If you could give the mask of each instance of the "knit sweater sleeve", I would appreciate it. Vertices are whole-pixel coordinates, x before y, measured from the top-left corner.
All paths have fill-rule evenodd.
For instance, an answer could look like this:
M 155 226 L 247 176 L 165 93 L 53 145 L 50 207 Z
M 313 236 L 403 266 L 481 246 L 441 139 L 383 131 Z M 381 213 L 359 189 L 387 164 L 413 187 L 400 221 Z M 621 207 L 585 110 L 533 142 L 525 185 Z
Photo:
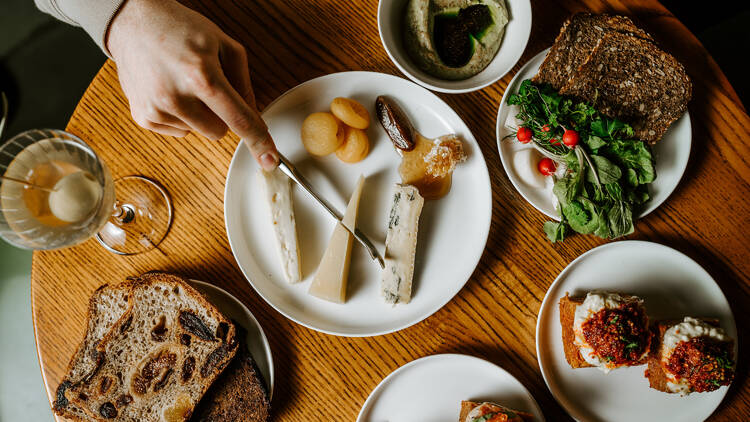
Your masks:
M 125 0 L 34 0 L 38 8 L 42 11 L 49 14 L 62 21 L 83 28 L 107 55 L 109 55 L 105 42 L 108 28 L 111 21 Z

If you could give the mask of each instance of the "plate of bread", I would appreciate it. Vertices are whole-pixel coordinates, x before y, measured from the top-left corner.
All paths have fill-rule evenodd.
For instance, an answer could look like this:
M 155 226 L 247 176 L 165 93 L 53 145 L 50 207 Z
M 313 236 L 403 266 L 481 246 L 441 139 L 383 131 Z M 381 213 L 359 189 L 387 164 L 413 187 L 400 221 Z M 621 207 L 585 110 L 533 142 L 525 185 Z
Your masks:
M 225 222 L 232 253 L 251 286 L 273 307 L 292 321 L 324 333 L 346 336 L 372 336 L 391 332 L 413 325 L 440 309 L 460 290 L 472 274 L 485 247 L 491 220 L 491 188 L 485 160 L 473 135 L 458 115 L 436 95 L 403 78 L 372 72 L 343 72 L 316 78 L 287 91 L 264 110 L 263 116 L 280 152 L 313 189 L 344 217 L 338 222 L 286 173 L 261 171 L 245 146 L 239 145 L 228 170 L 225 194 Z M 367 237 L 384 258 L 382 267 L 352 235 L 352 231 Z
M 544 421 L 544 417 L 538 405 L 527 389 L 509 373 L 495 364 L 479 358 L 460 354 L 441 354 L 424 357 L 408 363 L 388 375 L 372 392 L 363 405 L 356 422 L 403 422 L 420 421 L 443 422 L 473 422 L 491 421 L 520 422 Z
M 67 371 L 56 390 L 53 406 L 56 414 L 78 421 L 119 420 L 160 421 L 212 420 L 261 422 L 270 420 L 270 400 L 273 387 L 273 365 L 268 342 L 261 327 L 244 305 L 225 291 L 208 283 L 188 280 L 170 274 L 151 272 L 113 284 L 106 284 L 98 288 L 90 297 L 86 329 L 83 339 L 71 360 Z
M 662 204 L 676 188 L 687 166 L 692 142 L 691 124 L 687 106 L 692 94 L 692 83 L 681 63 L 659 47 L 654 39 L 625 16 L 577 13 L 564 24 L 552 47 L 541 52 L 524 65 L 514 77 L 504 93 L 498 112 L 496 131 L 499 153 L 505 171 L 516 190 L 534 207 L 555 221 L 561 220 L 560 197 L 553 188 L 557 181 L 574 172 L 576 163 L 565 163 L 564 154 L 579 149 L 589 154 L 584 162 L 598 169 L 599 162 L 588 157 L 594 155 L 605 157 L 620 168 L 623 175 L 615 177 L 625 190 L 636 184 L 630 178 L 642 184 L 631 211 L 634 219 L 644 217 Z M 570 109 L 547 109 L 548 113 L 537 114 L 545 121 L 534 120 L 527 105 L 513 97 L 525 88 L 524 84 L 533 89 L 556 94 L 538 101 L 546 107 L 556 106 L 559 99 L 572 101 Z M 636 157 L 616 149 L 603 134 L 611 135 L 620 145 L 636 145 L 643 154 Z M 597 112 L 594 117 L 581 118 L 573 110 L 589 113 Z M 603 121 L 615 126 L 593 127 Z M 647 167 L 648 178 L 642 174 L 642 164 Z M 593 200 L 598 196 L 590 192 L 586 196 Z
M 642 241 L 621 241 L 600 246 L 582 255 L 567 266 L 551 286 L 542 303 L 537 322 L 536 345 L 539 364 L 546 383 L 553 395 L 569 414 L 578 420 L 605 420 L 610 421 L 655 420 L 702 421 L 709 417 L 721 402 L 733 380 L 738 354 L 736 325 L 731 309 L 722 291 L 710 275 L 692 259 L 673 249 L 654 243 Z

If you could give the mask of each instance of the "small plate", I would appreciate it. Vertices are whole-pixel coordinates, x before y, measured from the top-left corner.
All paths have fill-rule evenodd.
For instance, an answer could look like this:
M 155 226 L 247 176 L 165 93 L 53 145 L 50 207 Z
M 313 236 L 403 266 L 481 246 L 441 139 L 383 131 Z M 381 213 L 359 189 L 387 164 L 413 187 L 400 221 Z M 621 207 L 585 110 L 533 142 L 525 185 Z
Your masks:
M 681 319 L 685 316 L 718 318 L 727 334 L 737 340 L 735 321 L 729 305 L 722 291 L 710 275 L 694 261 L 680 252 L 659 244 L 642 241 L 621 241 L 600 246 L 580 256 L 563 270 L 549 289 L 542 303 L 537 321 L 536 344 L 538 360 L 544 379 L 553 395 L 569 414 L 578 420 L 595 421 L 703 421 L 716 409 L 728 391 L 728 386 L 709 393 L 694 393 L 684 397 L 651 389 L 644 375 L 645 366 L 621 368 L 606 374 L 595 368 L 572 369 L 565 359 L 561 335 L 558 302 L 565 294 L 580 295 L 594 289 L 601 289 L 637 295 L 644 299 L 650 320 Z
M 262 328 L 256 319 L 243 303 L 221 288 L 205 282 L 196 280 L 190 280 L 191 284 L 227 317 L 239 324 L 247 333 L 246 340 L 247 348 L 263 377 L 268 391 L 269 401 L 272 397 L 274 384 L 274 369 L 270 345 Z
M 689 113 L 685 112 L 667 131 L 662 139 L 654 146 L 652 151 L 655 159 L 656 179 L 649 188 L 652 199 L 641 208 L 638 218 L 643 218 L 663 203 L 675 189 L 684 173 L 687 166 L 690 154 L 692 138 L 691 123 Z M 530 186 L 519 177 L 513 166 L 513 154 L 520 149 L 531 148 L 513 139 L 503 139 L 514 132 L 504 126 L 511 108 L 507 103 L 507 99 L 510 94 L 518 92 L 521 82 L 534 76 L 542 63 L 549 49 L 546 49 L 537 55 L 522 67 L 512 80 L 504 94 L 499 107 L 496 128 L 496 132 L 499 154 L 505 171 L 516 190 L 534 207 L 552 219 L 559 221 L 561 217 L 554 207 L 555 201 L 553 194 L 549 191 Z
M 279 149 L 327 200 L 343 212 L 359 175 L 366 177 L 357 224 L 382 253 L 394 186 L 400 179 L 398 172 L 400 157 L 376 118 L 374 105 L 377 95 L 389 95 L 398 102 L 420 132 L 430 138 L 456 132 L 463 140 L 468 159 L 455 169 L 452 188 L 448 195 L 437 201 L 426 201 L 420 219 L 412 299 L 409 304 L 387 305 L 380 295 L 381 269 L 356 242 L 353 247 L 346 304 L 331 303 L 309 295 L 307 292 L 336 222 L 300 189 L 293 185 L 292 193 L 301 255 L 303 281 L 292 285 L 283 278 L 268 207 L 264 201 L 257 173 L 258 166 L 244 145 L 238 146 L 228 171 L 225 193 L 225 222 L 232 251 L 247 280 L 268 303 L 288 318 L 302 325 L 325 333 L 347 336 L 372 336 L 396 331 L 421 321 L 441 308 L 462 288 L 473 272 L 483 252 L 490 228 L 492 200 L 488 171 L 480 149 L 470 130 L 453 110 L 433 93 L 403 78 L 372 72 L 343 72 L 320 77 L 306 82 L 288 91 L 266 108 L 262 114 Z M 367 108 L 372 120 L 367 132 L 371 142 L 371 151 L 363 161 L 355 164 L 342 163 L 334 154 L 318 159 L 307 153 L 300 140 L 300 126 L 309 113 L 329 110 L 331 100 L 338 96 L 354 98 Z
M 499 366 L 479 358 L 458 354 L 440 354 L 417 359 L 399 368 L 386 377 L 372 392 L 365 402 L 357 418 L 357 422 L 407 422 L 418 421 L 441 422 L 458 422 L 461 400 L 469 400 L 479 402 L 493 402 L 515 410 L 527 412 L 534 415 L 536 421 L 543 422 L 544 418 L 542 411 L 527 389 L 515 378 Z

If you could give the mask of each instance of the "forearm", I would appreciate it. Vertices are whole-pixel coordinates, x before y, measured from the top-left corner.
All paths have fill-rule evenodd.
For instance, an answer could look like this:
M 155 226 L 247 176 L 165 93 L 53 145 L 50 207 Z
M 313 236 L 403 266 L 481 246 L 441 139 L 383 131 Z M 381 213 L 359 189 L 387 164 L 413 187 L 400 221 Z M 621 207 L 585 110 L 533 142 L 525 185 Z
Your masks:
M 106 47 L 106 38 L 109 25 L 115 15 L 125 0 L 34 0 L 38 8 L 42 11 L 49 14 L 62 21 L 70 24 L 82 27 L 101 48 L 109 56 L 109 52 Z

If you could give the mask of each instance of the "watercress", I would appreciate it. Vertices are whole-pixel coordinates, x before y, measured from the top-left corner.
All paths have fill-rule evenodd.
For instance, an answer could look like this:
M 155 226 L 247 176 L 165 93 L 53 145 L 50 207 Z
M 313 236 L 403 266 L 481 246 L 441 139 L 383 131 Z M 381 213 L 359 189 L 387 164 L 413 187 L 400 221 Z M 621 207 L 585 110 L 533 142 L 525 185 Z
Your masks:
M 522 122 L 520 126 L 531 130 L 533 146 L 547 157 L 565 166 L 567 170 L 563 176 L 555 180 L 553 192 L 559 202 L 560 222 L 549 221 L 544 224 L 544 231 L 551 242 L 564 241 L 569 227 L 575 232 L 613 239 L 630 234 L 634 231 L 633 216 L 639 207 L 650 199 L 648 187 L 656 178 L 653 157 L 649 146 L 642 141 L 634 138 L 634 129 L 625 122 L 602 115 L 591 105 L 559 94 L 550 85 L 538 85 L 524 79 L 518 92 L 509 96 L 507 103 L 518 106 L 519 112 L 515 117 Z M 580 140 L 571 148 L 560 142 L 566 130 L 575 130 Z

